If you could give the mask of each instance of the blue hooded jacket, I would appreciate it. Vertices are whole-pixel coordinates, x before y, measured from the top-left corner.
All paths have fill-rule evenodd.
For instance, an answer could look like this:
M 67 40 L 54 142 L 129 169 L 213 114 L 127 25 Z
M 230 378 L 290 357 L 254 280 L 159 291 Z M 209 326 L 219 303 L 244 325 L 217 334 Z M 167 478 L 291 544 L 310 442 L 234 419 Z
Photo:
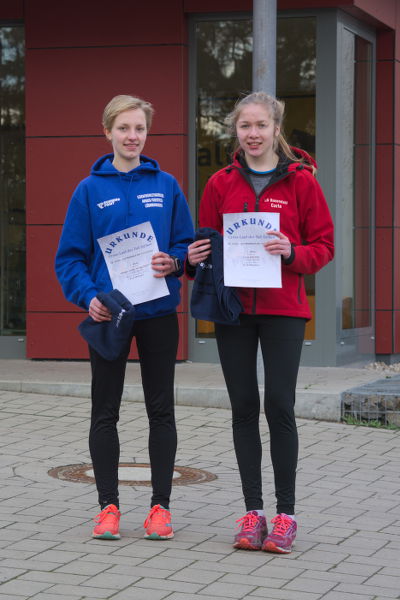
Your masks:
M 184 261 L 188 244 L 193 241 L 194 229 L 187 202 L 175 178 L 166 172 L 161 171 L 156 161 L 141 154 L 141 164 L 127 173 L 118 172 L 112 164 L 113 154 L 107 154 L 96 161 L 92 168 L 90 176 L 81 181 L 74 192 L 68 209 L 55 260 L 56 272 L 66 299 L 87 310 L 92 299 L 100 292 L 110 292 L 113 286 L 97 239 L 150 220 L 156 237 L 159 249 Z M 177 273 L 166 277 L 170 295 L 135 305 L 135 319 L 141 319 L 173 313 L 180 301 L 180 282 Z

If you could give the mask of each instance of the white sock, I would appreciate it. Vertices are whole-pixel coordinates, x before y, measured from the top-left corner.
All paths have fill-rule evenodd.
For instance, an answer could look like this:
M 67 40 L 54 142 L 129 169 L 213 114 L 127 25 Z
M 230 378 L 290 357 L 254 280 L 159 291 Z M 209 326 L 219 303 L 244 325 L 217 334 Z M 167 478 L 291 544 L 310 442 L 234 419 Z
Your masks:
M 251 512 L 255 512 L 259 515 L 257 516 L 265 516 L 264 510 L 260 509 L 261 510 L 257 509 L 254 509 L 250 511 L 247 511 L 247 514 Z

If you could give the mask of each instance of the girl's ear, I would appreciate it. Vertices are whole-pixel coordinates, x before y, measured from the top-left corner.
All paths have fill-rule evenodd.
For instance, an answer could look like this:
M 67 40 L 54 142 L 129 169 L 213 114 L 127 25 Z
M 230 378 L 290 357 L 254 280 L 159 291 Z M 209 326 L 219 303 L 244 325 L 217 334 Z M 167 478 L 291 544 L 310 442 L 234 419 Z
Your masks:
M 111 133 L 108 129 L 104 127 L 103 130 L 104 134 L 109 141 L 111 141 L 112 138 Z

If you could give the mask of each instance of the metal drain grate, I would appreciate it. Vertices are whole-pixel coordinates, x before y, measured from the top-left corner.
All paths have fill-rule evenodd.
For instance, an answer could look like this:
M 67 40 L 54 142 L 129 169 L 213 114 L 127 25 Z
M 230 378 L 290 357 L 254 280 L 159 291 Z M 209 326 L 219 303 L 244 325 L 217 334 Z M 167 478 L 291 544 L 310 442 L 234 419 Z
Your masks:
M 151 486 L 150 475 L 150 464 L 128 463 L 119 463 L 119 482 L 121 485 L 136 486 Z M 92 464 L 76 464 L 57 467 L 49 470 L 48 474 L 53 477 L 61 480 L 85 483 L 95 483 Z M 188 467 L 174 467 L 173 485 L 184 485 L 207 482 L 217 479 L 217 476 L 207 471 Z

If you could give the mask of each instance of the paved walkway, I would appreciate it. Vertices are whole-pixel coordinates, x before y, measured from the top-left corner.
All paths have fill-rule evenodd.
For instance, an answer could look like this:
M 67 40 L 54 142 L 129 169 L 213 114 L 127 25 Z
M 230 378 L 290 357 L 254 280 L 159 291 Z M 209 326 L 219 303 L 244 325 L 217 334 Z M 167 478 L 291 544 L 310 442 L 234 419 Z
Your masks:
M 163 542 L 144 541 L 142 525 L 149 503 L 149 488 L 121 486 L 122 540 L 110 542 L 90 539 L 91 518 L 98 512 L 94 484 L 63 481 L 48 476 L 49 468 L 65 465 L 89 462 L 87 443 L 89 404 L 88 398 L 28 393 L 24 391 L 0 391 L 0 465 L 1 477 L 0 556 L 0 600 L 75 600 L 92 599 L 133 600 L 221 600 L 266 598 L 272 600 L 384 600 L 400 598 L 400 474 L 400 431 L 380 430 L 312 420 L 298 420 L 301 445 L 297 492 L 299 532 L 295 551 L 287 556 L 234 550 L 231 545 L 235 522 L 243 513 L 240 485 L 232 449 L 229 410 L 178 405 L 176 409 L 179 438 L 177 465 L 204 469 L 218 476 L 213 481 L 174 487 L 172 505 L 175 539 Z M 121 462 L 147 462 L 147 422 L 141 402 L 124 402 L 121 418 Z M 264 464 L 266 512 L 270 519 L 273 515 L 272 473 L 267 453 Z M 263 421 L 264 448 L 268 446 L 267 429 Z

